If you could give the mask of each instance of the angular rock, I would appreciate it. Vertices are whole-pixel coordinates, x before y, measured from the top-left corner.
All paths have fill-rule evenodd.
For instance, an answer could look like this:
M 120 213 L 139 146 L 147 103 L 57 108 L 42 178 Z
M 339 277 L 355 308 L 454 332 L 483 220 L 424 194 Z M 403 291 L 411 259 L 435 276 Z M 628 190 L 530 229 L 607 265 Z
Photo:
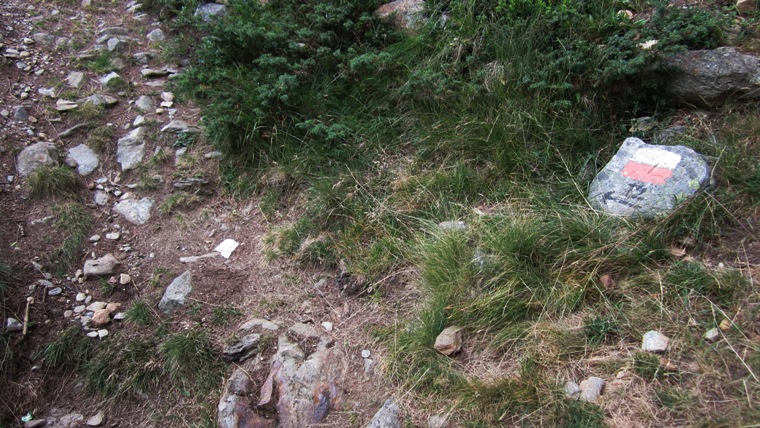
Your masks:
M 23 107 L 17 107 L 14 111 L 14 119 L 18 121 L 26 121 L 29 119 L 29 115 L 27 110 Z
M 594 208 L 616 216 L 629 217 L 653 217 L 671 212 L 682 202 L 706 187 L 710 179 L 710 170 L 703 157 L 691 149 L 683 146 L 664 146 L 650 145 L 637 138 L 627 138 L 619 150 L 591 183 L 589 190 L 589 201 Z
M 180 120 L 173 120 L 167 125 L 162 128 L 159 132 L 166 133 L 191 134 L 200 133 L 200 128 L 196 127 L 198 126 L 191 125 L 184 121 Z
M 85 279 L 94 276 L 106 276 L 114 274 L 117 268 L 120 266 L 121 262 L 111 254 L 107 254 L 107 255 L 95 260 L 87 260 L 84 265 L 83 270 L 83 275 Z
M 401 426 L 398 414 L 399 414 L 399 408 L 392 397 L 387 399 L 366 427 L 367 428 L 400 428 Z
M 641 347 L 642 351 L 657 353 L 662 353 L 668 351 L 670 344 L 670 338 L 657 331 L 652 330 L 644 334 Z
M 666 93 L 676 101 L 702 107 L 714 107 L 729 99 L 741 101 L 752 101 L 760 99 L 760 57 L 753 55 L 745 55 L 738 52 L 732 47 L 722 47 L 712 50 L 701 50 L 689 51 L 674 55 L 666 59 L 664 66 L 667 73 L 668 82 L 666 86 Z
M 580 383 L 580 393 L 579 400 L 584 401 L 595 401 L 601 394 L 602 388 L 604 387 L 605 381 L 598 377 L 590 377 Z
M 449 356 L 457 352 L 461 349 L 462 341 L 462 333 L 461 335 L 462 328 L 455 326 L 450 326 L 443 330 L 437 337 L 434 346 L 436 350 L 444 355 Z
M 23 329 L 23 324 L 18 320 L 14 318 L 10 317 L 6 319 L 5 326 L 5 331 L 9 332 L 13 332 L 22 331 Z
M 94 94 L 87 97 L 77 100 L 76 102 L 81 105 L 88 104 L 92 104 L 98 106 L 110 107 L 114 106 L 118 103 L 118 99 L 112 96 L 103 94 Z
M 53 45 L 55 42 L 55 36 L 45 33 L 36 33 L 32 35 L 32 39 L 37 43 L 43 45 Z
M 275 427 L 275 421 L 266 419 L 255 413 L 252 397 L 255 396 L 254 383 L 248 375 L 258 370 L 260 364 L 258 360 L 253 360 L 235 369 L 226 384 L 218 405 L 217 422 L 219 428 L 271 428 Z
M 76 163 L 77 172 L 81 175 L 85 176 L 91 173 L 97 169 L 99 165 L 99 160 L 97 155 L 94 151 L 84 144 L 81 144 L 68 150 L 68 158 L 72 160 Z
M 197 7 L 194 13 L 195 16 L 199 16 L 205 22 L 209 22 L 216 17 L 225 16 L 227 13 L 227 9 L 225 5 L 216 3 L 204 3 Z
M 86 421 L 86 425 L 90 426 L 94 426 L 96 427 L 101 425 L 104 421 L 105 416 L 103 411 L 99 411 L 97 414 L 91 417 Z
M 146 130 L 142 127 L 134 129 L 128 134 L 117 141 L 117 160 L 120 164 L 123 171 L 125 171 L 136 168 L 142 161 L 144 154 Z
M 228 360 L 235 361 L 244 361 L 253 356 L 258 352 L 258 347 L 261 337 L 259 334 L 249 334 L 240 338 L 233 344 L 227 346 L 223 349 L 223 353 Z
M 390 17 L 394 19 L 395 24 L 404 29 L 410 29 L 416 26 L 422 21 L 425 4 L 425 0 L 397 0 L 380 6 L 375 13 L 381 18 Z
M 77 108 L 78 106 L 79 105 L 74 102 L 69 100 L 58 99 L 56 103 L 56 110 L 60 112 L 69 111 Z
M 135 102 L 135 106 L 144 112 L 148 112 L 154 109 L 155 105 L 151 97 L 146 95 L 141 95 Z
M 139 200 L 130 199 L 126 199 L 116 203 L 113 209 L 113 211 L 121 215 L 130 222 L 137 225 L 144 225 L 150 220 L 151 214 L 151 210 L 154 204 L 153 200 L 147 197 Z
M 757 10 L 757 0 L 737 0 L 736 4 L 736 8 L 740 13 L 751 12 Z
M 116 85 L 123 81 L 123 80 L 119 74 L 115 72 L 111 72 L 99 79 L 99 82 L 104 86 L 111 86 Z
M 279 325 L 275 323 L 268 320 L 258 318 L 254 318 L 246 321 L 238 327 L 238 332 L 246 333 L 259 328 L 263 330 L 275 331 L 279 329 Z
M 133 54 L 132 57 L 137 63 L 142 64 L 147 64 L 151 58 L 152 60 L 152 58 L 156 55 L 151 52 L 140 52 Z
M 80 88 L 84 82 L 85 76 L 82 72 L 75 71 L 70 73 L 65 79 L 68 85 L 74 88 Z
M 165 314 L 170 314 L 185 304 L 186 299 L 192 290 L 192 275 L 190 271 L 186 271 L 185 273 L 174 279 L 165 291 L 158 305 L 159 310 Z
M 47 419 L 35 419 L 24 423 L 23 427 L 26 428 L 38 428 L 45 427 L 47 424 Z
M 166 38 L 162 30 L 157 28 L 151 31 L 147 34 L 147 39 L 152 42 L 155 42 L 162 41 Z
M 704 334 L 704 338 L 708 341 L 711 342 L 715 342 L 720 339 L 721 336 L 719 328 L 716 327 L 709 330 Z
M 38 142 L 23 149 L 19 154 L 17 160 L 17 167 L 18 173 L 22 176 L 28 176 L 36 170 L 42 167 L 49 166 L 54 166 L 58 164 L 58 152 L 53 143 L 47 142 Z
M 57 97 L 54 88 L 38 88 L 38 94 L 48 97 L 53 98 Z
M 272 370 L 270 376 L 276 384 L 280 395 L 276 405 L 281 427 L 286 428 L 304 427 L 322 421 L 327 415 L 329 411 L 339 407 L 343 400 L 343 385 L 348 369 L 348 360 L 339 349 L 329 348 L 313 353 L 304 360 L 305 355 L 298 345 L 289 341 L 285 335 L 281 335 L 278 341 L 278 351 L 272 359 Z M 261 399 L 259 406 L 269 401 Z
M 127 46 L 127 42 L 117 37 L 112 37 L 107 40 L 107 48 L 109 52 L 123 52 Z
M 576 382 L 572 381 L 568 381 L 564 386 L 564 390 L 566 394 L 569 398 L 578 398 L 581 392 L 581 388 L 580 387 Z
M 91 321 L 91 325 L 95 327 L 101 327 L 107 325 L 110 321 L 110 316 L 112 312 L 111 310 L 105 308 L 95 311 Z
M 168 75 L 171 74 L 169 70 L 165 69 L 155 69 L 145 68 L 140 71 L 142 76 L 146 78 L 154 78 L 163 77 Z

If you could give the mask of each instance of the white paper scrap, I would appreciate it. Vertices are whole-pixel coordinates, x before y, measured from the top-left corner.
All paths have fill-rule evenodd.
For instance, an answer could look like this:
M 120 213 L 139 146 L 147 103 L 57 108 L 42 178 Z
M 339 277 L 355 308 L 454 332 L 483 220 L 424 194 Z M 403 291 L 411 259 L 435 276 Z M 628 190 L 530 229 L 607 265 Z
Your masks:
M 214 250 L 219 253 L 225 258 L 229 258 L 234 250 L 238 247 L 239 243 L 232 239 L 226 239 L 220 243 Z

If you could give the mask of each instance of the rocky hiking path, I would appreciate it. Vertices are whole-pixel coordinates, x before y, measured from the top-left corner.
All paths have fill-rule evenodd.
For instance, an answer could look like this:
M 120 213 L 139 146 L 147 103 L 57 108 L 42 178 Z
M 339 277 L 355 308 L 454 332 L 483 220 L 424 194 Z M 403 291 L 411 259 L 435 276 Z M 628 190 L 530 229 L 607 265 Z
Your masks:
M 198 108 L 177 101 L 169 88 L 172 76 L 183 71 L 184 65 L 164 62 L 161 43 L 170 35 L 153 16 L 142 13 L 139 4 L 127 2 L 6 1 L 0 6 L 2 21 L 0 84 L 0 169 L 0 235 L 5 257 L 21 286 L 12 288 L 3 321 L 13 333 L 11 344 L 23 355 L 22 369 L 2 391 L 3 415 L 17 421 L 28 414 L 26 426 L 70 427 L 75 426 L 186 426 L 199 410 L 180 397 L 145 396 L 138 400 L 118 399 L 100 402 L 71 377 L 35 363 L 34 353 L 72 327 L 101 346 L 120 344 L 156 328 L 125 322 L 125 314 L 137 302 L 148 302 L 153 314 L 175 331 L 208 330 L 220 357 L 225 356 L 231 378 L 218 380 L 219 417 L 219 426 L 274 426 L 273 417 L 278 414 L 280 426 L 304 426 L 317 421 L 324 426 L 343 426 L 370 421 L 381 405 L 386 412 L 379 417 L 394 421 L 398 408 L 378 368 L 383 352 L 374 348 L 367 326 L 389 324 L 406 290 L 380 304 L 338 293 L 333 272 L 295 270 L 263 259 L 261 241 L 266 227 L 256 205 L 224 197 L 216 173 L 220 155 L 200 135 Z M 56 195 L 40 199 L 30 196 L 29 177 L 40 168 L 62 165 L 76 170 L 82 185 L 77 196 L 94 221 L 87 233 L 86 246 L 69 270 L 56 265 L 55 250 L 71 231 L 60 229 L 55 207 L 63 201 Z M 276 344 L 266 356 L 257 354 L 263 342 Z M 228 315 L 229 323 L 210 322 Z

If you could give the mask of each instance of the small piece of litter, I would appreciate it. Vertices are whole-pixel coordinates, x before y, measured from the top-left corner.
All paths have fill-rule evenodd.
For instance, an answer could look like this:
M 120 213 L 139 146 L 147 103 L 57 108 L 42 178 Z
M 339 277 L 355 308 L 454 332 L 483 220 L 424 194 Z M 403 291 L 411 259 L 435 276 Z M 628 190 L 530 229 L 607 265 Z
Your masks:
M 238 247 L 239 243 L 232 239 L 226 239 L 220 243 L 213 251 L 220 253 L 224 258 L 229 258 L 234 250 Z

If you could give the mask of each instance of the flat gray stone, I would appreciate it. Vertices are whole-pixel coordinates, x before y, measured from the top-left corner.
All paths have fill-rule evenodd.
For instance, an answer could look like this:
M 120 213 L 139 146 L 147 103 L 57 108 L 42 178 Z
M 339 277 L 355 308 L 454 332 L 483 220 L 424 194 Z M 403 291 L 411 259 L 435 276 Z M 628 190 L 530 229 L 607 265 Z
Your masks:
M 637 138 L 627 138 L 619 150 L 592 182 L 589 189 L 589 201 L 594 208 L 615 215 L 625 217 L 653 217 L 671 212 L 682 202 L 702 190 L 709 184 L 710 176 L 709 168 L 703 157 L 691 149 L 683 146 L 672 146 L 650 145 Z
M 93 201 L 96 205 L 101 206 L 105 206 L 108 202 L 109 198 L 109 194 L 106 192 L 102 190 L 96 190 L 94 193 L 93 197 Z
M 6 319 L 5 326 L 5 331 L 9 332 L 13 332 L 22 331 L 23 329 L 23 324 L 18 320 L 14 318 L 10 317 Z
M 136 168 L 142 161 L 144 156 L 145 140 L 146 131 L 144 127 L 139 127 L 134 129 L 128 134 L 117 141 L 117 160 L 120 164 L 123 171 L 125 171 Z
M 36 33 L 32 35 L 32 39 L 37 43 L 43 45 L 53 45 L 55 42 L 55 36 L 51 35 L 47 33 Z
M 18 173 L 22 176 L 28 176 L 36 170 L 42 167 L 49 166 L 54 166 L 58 164 L 58 152 L 53 143 L 47 142 L 38 142 L 23 149 L 19 154 L 17 160 L 17 165 Z
M 580 387 L 576 382 L 572 381 L 568 381 L 564 386 L 564 390 L 566 394 L 569 398 L 575 398 L 577 399 L 581 392 L 581 388 Z
M 111 254 L 108 254 L 98 259 L 84 261 L 83 274 L 85 279 L 92 276 L 105 276 L 114 274 L 121 263 L 116 257 Z
M 116 37 L 112 37 L 107 40 L 107 48 L 109 52 L 121 52 L 125 50 L 127 46 L 127 42 L 120 38 Z
M 275 323 L 265 319 L 257 318 L 252 319 L 248 320 L 239 326 L 238 332 L 246 333 L 252 331 L 250 330 L 259 329 L 273 331 L 279 330 L 279 325 Z
M 27 121 L 29 117 L 28 111 L 23 107 L 17 107 L 14 111 L 14 119 L 18 121 Z
M 62 112 L 67 111 L 69 111 L 78 108 L 78 104 L 76 102 L 68 100 L 60 99 L 59 98 L 56 102 L 56 111 Z
M 170 314 L 185 304 L 186 299 L 192 290 L 192 276 L 190 271 L 186 271 L 181 275 L 173 280 L 171 284 L 166 289 L 158 305 L 160 311 L 166 314 Z
M 112 96 L 104 94 L 94 94 L 87 97 L 78 100 L 75 102 L 81 105 L 88 104 L 92 104 L 98 106 L 110 107 L 114 106 L 118 103 L 118 99 Z
M 68 158 L 72 160 L 76 163 L 77 172 L 81 175 L 85 176 L 91 173 L 97 169 L 99 165 L 99 160 L 97 155 L 94 151 L 84 144 L 81 144 L 68 150 Z
M 200 128 L 181 120 L 174 120 L 162 128 L 160 132 L 165 133 L 189 134 L 200 133 Z
M 234 343 L 225 347 L 223 350 L 223 354 L 231 361 L 243 361 L 255 355 L 258 351 L 258 347 L 261 337 L 259 334 L 252 333 L 241 337 Z
M 151 210 L 154 204 L 153 200 L 147 197 L 139 200 L 127 199 L 116 203 L 113 209 L 116 212 L 132 223 L 138 225 L 144 225 L 150 220 L 151 214 Z
M 65 79 L 68 85 L 74 88 L 80 88 L 84 82 L 86 76 L 81 72 L 76 71 L 70 73 Z
M 387 399 L 366 427 L 367 428 L 400 428 L 401 426 L 398 414 L 400 410 L 392 397 Z
M 195 16 L 199 16 L 204 22 L 208 22 L 216 17 L 223 16 L 227 14 L 227 9 L 225 5 L 216 3 L 204 3 L 197 7 L 194 13 Z

